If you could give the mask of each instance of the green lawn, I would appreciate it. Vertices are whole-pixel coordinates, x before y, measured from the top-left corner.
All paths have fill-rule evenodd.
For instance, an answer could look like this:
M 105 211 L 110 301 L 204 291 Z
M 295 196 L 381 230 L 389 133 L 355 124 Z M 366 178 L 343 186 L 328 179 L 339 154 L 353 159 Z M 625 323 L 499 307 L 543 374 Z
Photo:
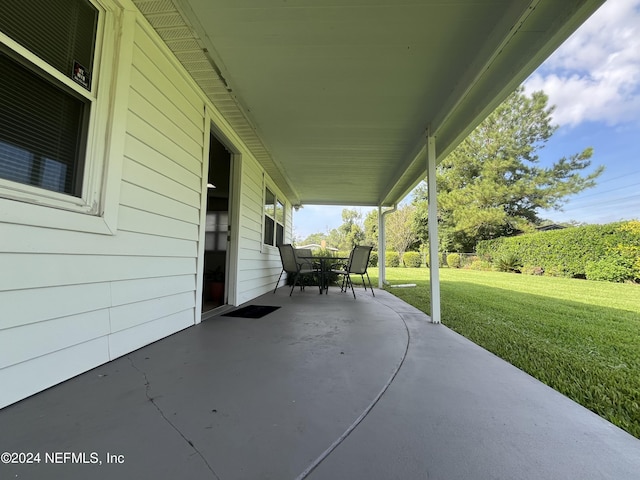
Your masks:
M 591 281 L 444 268 L 440 270 L 442 323 L 535 377 L 639 438 L 640 434 L 640 286 Z M 387 268 L 387 279 L 391 284 L 416 283 L 417 288 L 389 289 L 390 292 L 427 313 L 429 309 L 429 269 Z M 377 283 L 378 269 L 369 269 L 373 283 Z

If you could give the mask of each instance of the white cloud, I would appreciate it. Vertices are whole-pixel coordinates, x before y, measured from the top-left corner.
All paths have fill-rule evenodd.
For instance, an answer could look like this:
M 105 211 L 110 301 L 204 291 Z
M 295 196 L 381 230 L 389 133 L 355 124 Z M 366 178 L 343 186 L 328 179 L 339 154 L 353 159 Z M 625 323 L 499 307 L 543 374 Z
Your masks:
M 574 126 L 586 121 L 600 121 L 613 125 L 640 119 L 640 0 L 609 0 L 542 65 L 524 84 L 527 91 L 542 90 L 549 96 L 550 104 L 557 106 L 552 119 L 559 125 Z

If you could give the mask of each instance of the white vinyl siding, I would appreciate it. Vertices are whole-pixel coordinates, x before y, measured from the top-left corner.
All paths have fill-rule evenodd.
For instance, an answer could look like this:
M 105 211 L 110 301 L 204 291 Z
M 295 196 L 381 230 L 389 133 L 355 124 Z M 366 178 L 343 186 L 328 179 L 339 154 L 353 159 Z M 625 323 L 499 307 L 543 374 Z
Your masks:
M 263 204 L 264 194 L 263 171 L 259 164 L 252 159 L 245 159 L 243 166 L 241 217 L 239 244 L 238 275 L 238 303 L 243 303 L 274 288 L 281 270 L 281 262 L 277 248 L 263 244 L 263 216 L 264 208 Z M 285 222 L 284 243 L 291 242 L 291 207 L 287 204 L 285 208 Z M 285 198 L 276 188 L 274 192 L 280 200 Z
M 0 407 L 80 373 L 195 323 L 196 265 L 201 195 L 202 162 L 204 143 L 204 102 L 178 67 L 152 39 L 153 33 L 137 23 L 135 30 L 122 168 L 116 235 L 104 235 L 15 224 L 0 224 L 0 304 L 4 307 L 0 322 L 0 384 L 13 386 L 0 390 Z
M 0 402 L 0 408 L 201 321 L 197 317 L 197 276 L 203 182 L 203 157 L 208 148 L 208 118 L 205 114 L 205 98 L 139 13 L 126 36 L 133 64 L 125 66 L 127 87 L 115 103 L 122 112 L 116 127 L 120 133 L 107 160 L 107 168 L 117 173 L 105 192 L 116 197 L 114 229 L 106 234 L 92 233 L 60 210 L 13 202 L 16 207 L 4 212 L 10 223 L 0 223 Z M 262 249 L 263 169 L 239 142 L 237 160 L 242 176 L 234 187 L 238 191 L 237 265 L 234 303 L 240 304 L 272 289 L 281 269 L 277 248 Z M 24 224 L 18 220 L 24 210 L 43 209 L 37 224 Z M 285 203 L 285 241 L 291 241 L 291 206 Z M 234 136 L 227 124 L 221 126 Z M 285 199 L 276 188 L 278 198 Z
M 108 336 L 103 336 L 96 339 L 89 339 L 82 343 L 47 354 L 35 357 L 28 361 L 21 362 L 6 368 L 0 369 L 0 384 L 4 386 L 0 394 L 0 406 L 4 406 L 31 395 L 77 375 L 83 372 L 100 365 L 110 360 L 108 353 Z
M 184 245 L 184 256 L 178 256 L 168 243 L 167 250 L 144 258 L 146 262 L 158 263 L 164 267 L 146 280 L 135 277 L 128 279 L 128 287 L 135 294 L 122 303 L 113 294 L 123 290 L 116 285 L 112 286 L 110 353 L 113 358 L 195 323 L 196 262 L 201 196 L 201 178 L 204 141 L 204 103 L 181 72 L 159 47 L 146 29 L 138 27 L 134 35 L 133 66 L 131 73 L 129 99 L 118 221 L 119 232 L 142 235 L 151 243 L 159 239 Z M 149 287 L 145 287 L 145 283 L 159 287 L 154 296 L 148 298 Z M 175 276 L 184 276 L 185 280 L 179 284 L 175 282 Z

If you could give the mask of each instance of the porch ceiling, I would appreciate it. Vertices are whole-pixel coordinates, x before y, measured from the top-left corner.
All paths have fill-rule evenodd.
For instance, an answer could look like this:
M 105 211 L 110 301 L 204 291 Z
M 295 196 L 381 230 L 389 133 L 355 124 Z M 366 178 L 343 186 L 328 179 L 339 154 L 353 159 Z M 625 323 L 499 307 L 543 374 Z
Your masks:
M 200 86 L 240 135 L 269 174 L 295 204 L 390 205 L 400 200 L 426 175 L 425 134 L 428 125 L 436 138 L 438 162 L 446 156 L 463 138 L 602 4 L 604 0 L 405 0 L 398 2 L 375 0 L 133 0 Z

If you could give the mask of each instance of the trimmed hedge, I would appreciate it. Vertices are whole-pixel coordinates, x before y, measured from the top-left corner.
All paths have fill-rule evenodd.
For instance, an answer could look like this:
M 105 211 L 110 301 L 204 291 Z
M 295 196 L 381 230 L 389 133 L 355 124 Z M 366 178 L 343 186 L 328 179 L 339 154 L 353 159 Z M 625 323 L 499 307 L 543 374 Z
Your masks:
M 624 282 L 628 277 L 628 273 L 631 266 L 622 259 L 623 258 L 610 256 L 594 262 L 588 262 L 585 267 L 586 273 L 586 278 L 590 280 L 594 280 L 614 282 Z
M 385 266 L 388 267 L 398 267 L 400 264 L 400 257 L 398 252 L 389 251 L 385 251 Z
M 517 258 L 526 270 L 543 270 L 545 275 L 575 278 L 605 279 L 610 278 L 615 281 L 640 280 L 640 273 L 633 267 L 638 261 L 640 242 L 640 229 L 636 228 L 638 221 L 620 222 L 603 225 L 590 225 L 564 229 L 482 241 L 477 244 L 477 252 L 480 257 L 493 263 L 508 257 Z M 621 273 L 621 266 L 627 266 L 625 273 Z
M 378 267 L 378 252 L 376 251 L 372 251 L 370 255 L 369 263 L 368 266 L 373 267 Z
M 460 254 L 456 253 L 451 253 L 446 256 L 446 262 L 449 267 L 454 268 L 460 268 L 461 266 L 461 258 Z
M 406 267 L 417 268 L 421 266 L 422 262 L 421 254 L 418 252 L 410 251 L 403 254 L 402 260 L 405 266 Z

